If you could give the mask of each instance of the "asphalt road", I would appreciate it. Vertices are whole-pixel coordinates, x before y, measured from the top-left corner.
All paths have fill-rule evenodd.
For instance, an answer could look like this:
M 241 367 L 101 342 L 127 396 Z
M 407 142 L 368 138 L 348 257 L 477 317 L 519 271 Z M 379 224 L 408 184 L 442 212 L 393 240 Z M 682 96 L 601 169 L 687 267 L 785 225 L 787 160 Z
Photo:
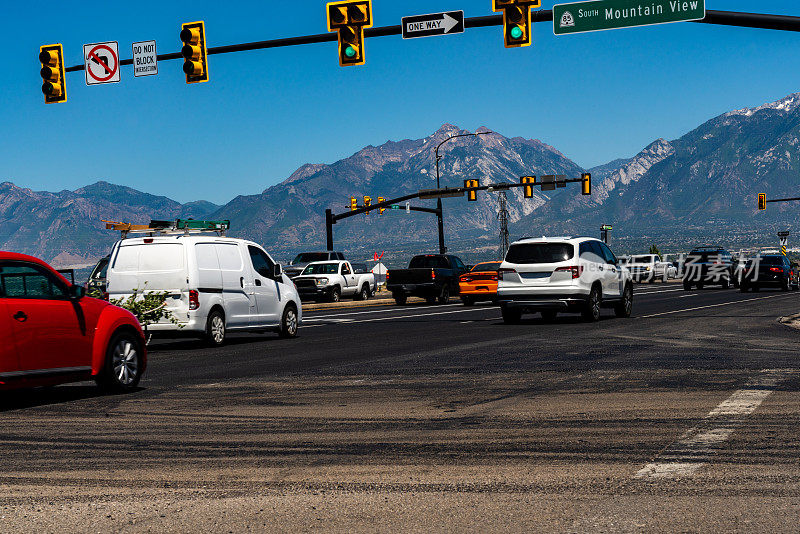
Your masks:
M 617 319 L 609 309 L 598 324 L 584 324 L 575 316 L 564 316 L 549 324 L 531 315 L 519 325 L 503 325 L 498 308 L 420 305 L 330 309 L 307 313 L 297 340 L 251 335 L 232 336 L 229 347 L 214 350 L 192 340 L 154 342 L 140 392 L 102 397 L 85 384 L 4 394 L 0 496 L 0 531 L 310 531 L 626 531 L 797 531 L 800 511 L 798 332 L 778 323 L 776 318 L 800 311 L 800 293 L 745 293 L 718 289 L 684 292 L 676 284 L 637 286 L 633 318 Z

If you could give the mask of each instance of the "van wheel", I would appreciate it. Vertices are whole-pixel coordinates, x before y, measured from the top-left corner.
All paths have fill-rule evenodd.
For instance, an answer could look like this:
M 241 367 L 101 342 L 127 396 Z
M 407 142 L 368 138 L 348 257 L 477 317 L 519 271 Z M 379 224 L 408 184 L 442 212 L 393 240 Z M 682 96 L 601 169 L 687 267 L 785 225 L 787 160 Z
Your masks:
M 108 345 L 103 368 L 94 381 L 104 390 L 111 392 L 125 392 L 136 388 L 140 380 L 143 367 L 143 347 L 140 339 L 131 332 L 124 331 L 114 335 Z
M 341 291 L 338 286 L 334 286 L 334 287 L 331 291 L 329 297 L 329 301 L 335 303 L 340 301 L 341 297 Z
M 223 345 L 225 341 L 226 335 L 224 315 L 218 310 L 213 310 L 208 316 L 205 336 L 207 341 L 211 346 L 216 347 Z
M 283 338 L 291 338 L 296 337 L 298 330 L 298 316 L 296 308 L 292 305 L 287 305 L 283 313 L 280 327 L 279 336 Z
M 583 319 L 589 322 L 597 322 L 600 318 L 601 292 L 595 285 L 591 290 L 582 312 Z

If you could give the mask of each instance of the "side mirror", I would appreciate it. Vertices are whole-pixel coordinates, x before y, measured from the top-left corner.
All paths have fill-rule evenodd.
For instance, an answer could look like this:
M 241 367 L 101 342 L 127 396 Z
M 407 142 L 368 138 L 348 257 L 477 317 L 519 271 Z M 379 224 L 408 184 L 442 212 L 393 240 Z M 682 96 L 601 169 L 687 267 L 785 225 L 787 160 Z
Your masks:
M 277 279 L 281 278 L 283 274 L 282 266 L 279 264 L 275 264 L 274 267 L 273 273 L 273 277 Z
M 77 285 L 72 285 L 69 289 L 69 297 L 74 300 L 79 300 L 83 298 L 86 294 L 86 290 L 83 286 Z

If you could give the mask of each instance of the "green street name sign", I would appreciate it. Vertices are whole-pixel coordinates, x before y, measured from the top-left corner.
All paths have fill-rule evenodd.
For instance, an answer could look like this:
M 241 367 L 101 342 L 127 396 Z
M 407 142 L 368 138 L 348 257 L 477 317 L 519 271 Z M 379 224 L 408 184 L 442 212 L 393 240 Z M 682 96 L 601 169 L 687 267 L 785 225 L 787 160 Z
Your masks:
M 705 0 L 598 0 L 583 2 L 555 5 L 553 9 L 554 33 L 559 35 L 677 22 L 705 19 Z

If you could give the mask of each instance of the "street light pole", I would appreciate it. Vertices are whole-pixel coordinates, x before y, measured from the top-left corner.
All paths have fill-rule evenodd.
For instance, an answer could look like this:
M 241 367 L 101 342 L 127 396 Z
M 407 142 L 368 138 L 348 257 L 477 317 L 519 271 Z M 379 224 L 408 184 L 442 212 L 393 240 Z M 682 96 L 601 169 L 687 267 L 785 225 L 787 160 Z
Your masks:
M 494 133 L 489 131 L 481 132 L 455 135 L 450 137 L 439 143 L 435 149 L 436 177 L 437 189 L 440 189 L 440 168 L 439 163 L 442 156 L 439 155 L 439 150 L 441 146 L 450 141 L 457 138 L 464 137 L 484 135 Z M 439 254 L 445 254 L 447 250 L 444 238 L 443 215 L 443 207 L 441 198 L 437 198 L 437 205 L 438 230 L 439 242 Z

